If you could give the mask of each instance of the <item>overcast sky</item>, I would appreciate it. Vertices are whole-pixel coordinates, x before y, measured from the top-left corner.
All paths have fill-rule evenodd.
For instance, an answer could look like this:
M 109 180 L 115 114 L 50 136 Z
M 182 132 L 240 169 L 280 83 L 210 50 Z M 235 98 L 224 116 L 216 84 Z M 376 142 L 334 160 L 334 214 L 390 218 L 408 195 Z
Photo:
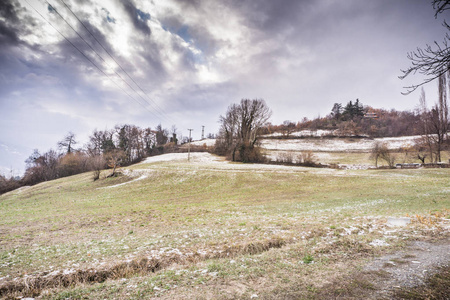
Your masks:
M 56 144 L 69 131 L 75 132 L 81 147 L 94 129 L 103 130 L 125 123 L 153 128 L 160 123 L 168 129 L 175 124 L 182 135 L 188 136 L 187 128 L 192 128 L 194 139 L 200 139 L 202 124 L 206 133 L 217 133 L 219 116 L 225 113 L 228 106 L 245 98 L 263 98 L 273 112 L 272 123 L 279 124 L 285 120 L 298 121 L 305 117 L 327 116 L 335 102 L 344 103 L 358 98 L 364 104 L 379 108 L 406 110 L 414 109 L 419 99 L 419 90 L 407 96 L 401 95 L 402 87 L 422 80 L 421 76 L 413 76 L 403 81 L 399 80 L 400 70 L 409 67 L 407 52 L 443 39 L 446 32 L 442 25 L 444 14 L 435 19 L 431 0 L 375 0 L 371 1 L 349 0 L 243 0 L 151 0 L 2 0 L 0 6 L 0 173 L 8 175 L 11 167 L 16 175 L 24 171 L 24 161 L 36 148 L 43 152 L 56 148 Z M 428 103 L 434 102 L 437 95 L 437 84 L 431 83 L 426 88 Z

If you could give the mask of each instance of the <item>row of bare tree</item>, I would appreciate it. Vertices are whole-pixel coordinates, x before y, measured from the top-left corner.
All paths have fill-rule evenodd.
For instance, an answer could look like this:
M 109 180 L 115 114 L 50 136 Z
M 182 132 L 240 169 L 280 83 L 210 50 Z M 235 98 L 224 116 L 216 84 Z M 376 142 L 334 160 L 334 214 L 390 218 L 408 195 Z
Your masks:
M 159 154 L 173 150 L 178 143 L 176 126 L 172 126 L 170 131 L 159 125 L 153 130 L 149 128 L 141 128 L 134 125 L 116 125 L 113 129 L 100 131 L 95 130 L 89 138 L 89 142 L 81 148 L 77 148 L 78 142 L 74 133 L 70 132 L 58 143 L 58 151 L 52 149 L 42 154 L 36 148 L 26 161 L 27 166 L 24 176 L 19 180 L 0 176 L 0 194 L 25 185 L 33 185 L 37 183 L 90 171 L 94 171 L 94 181 L 100 177 L 100 171 L 108 167 L 112 169 L 111 175 L 114 175 L 116 168 L 121 165 L 127 165 L 141 161 L 145 157 Z

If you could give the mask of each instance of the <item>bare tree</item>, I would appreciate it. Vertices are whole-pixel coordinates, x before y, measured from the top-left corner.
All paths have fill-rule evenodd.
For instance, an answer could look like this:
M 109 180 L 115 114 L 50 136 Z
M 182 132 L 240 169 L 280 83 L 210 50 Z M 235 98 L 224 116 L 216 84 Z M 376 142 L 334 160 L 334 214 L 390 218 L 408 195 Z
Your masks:
M 36 148 L 27 160 L 26 159 L 27 168 L 25 172 L 23 181 L 26 184 L 32 185 L 40 182 L 55 179 L 59 177 L 59 156 L 55 150 L 51 150 L 41 155 Z
M 73 152 L 73 145 L 77 144 L 77 142 L 75 139 L 75 134 L 72 132 L 68 132 L 68 134 L 62 139 L 64 140 L 59 141 L 58 144 L 57 144 L 60 149 L 64 149 L 63 148 L 67 149 L 66 152 L 68 154 L 72 152 Z
M 380 157 L 380 151 L 381 153 L 380 147 L 381 149 L 381 143 L 377 142 L 378 143 L 375 143 L 371 151 L 371 155 L 370 158 L 375 160 L 375 167 L 378 167 L 378 161 Z
M 432 130 L 435 147 L 435 162 L 441 162 L 441 152 L 443 148 L 448 132 L 450 126 L 448 120 L 449 115 L 447 101 L 447 75 L 442 75 L 439 79 L 438 85 L 439 97 L 438 101 L 433 107 L 430 112 L 430 121 Z
M 7 177 L 0 174 L 0 195 L 7 192 L 15 189 L 20 187 L 20 182 L 17 180 L 12 176 L 8 178 Z
M 445 75 L 450 69 L 450 50 L 449 45 L 450 37 L 448 33 L 447 33 L 441 45 L 435 41 L 433 47 L 427 44 L 424 49 L 418 47 L 415 51 L 408 53 L 407 57 L 411 60 L 411 67 L 400 71 L 404 74 L 398 77 L 402 80 L 411 74 L 419 73 L 428 77 L 421 83 L 405 87 L 406 89 L 405 95 L 412 92 L 421 86 Z M 450 1 L 446 0 L 433 0 L 433 6 L 436 11 L 435 13 L 435 17 L 446 10 L 450 9 Z M 443 26 L 450 31 L 450 26 L 444 21 Z
M 99 180 L 101 172 L 105 167 L 105 160 L 103 156 L 101 155 L 90 156 L 89 161 L 90 168 L 93 172 L 93 181 Z
M 230 154 L 233 161 L 239 160 L 245 162 L 259 161 L 262 158 L 256 145 L 261 129 L 268 121 L 272 113 L 266 104 L 264 100 L 260 99 L 248 100 L 250 99 L 242 99 L 240 103 L 230 105 L 225 116 L 220 116 L 219 122 L 221 123 L 220 134 L 217 145 L 224 147 L 225 151 Z
M 296 124 L 288 120 L 287 120 L 283 122 L 281 130 L 283 135 L 284 136 L 289 137 L 291 133 L 293 133 L 296 129 Z
M 427 147 L 429 151 L 430 161 L 433 162 L 441 162 L 441 153 L 444 148 L 446 141 L 448 141 L 448 132 L 450 128 L 447 95 L 447 83 L 450 76 L 450 72 L 439 77 L 438 84 L 438 92 L 439 96 L 437 101 L 430 111 L 427 107 L 425 97 L 425 93 L 422 88 L 420 99 L 420 108 L 422 127 L 423 128 L 422 137 L 417 143 L 416 148 L 422 148 Z
M 140 161 L 144 157 L 146 153 L 145 148 L 146 148 L 144 136 L 144 131 L 138 127 L 134 125 L 127 124 L 125 125 L 116 125 L 115 129 L 117 133 L 117 148 L 122 150 L 126 156 L 124 163 L 128 164 Z
M 168 130 L 163 128 L 161 124 L 158 124 L 156 128 L 156 142 L 157 146 L 162 146 L 166 144 L 169 138 L 168 137 L 169 133 Z
M 154 131 L 152 131 L 150 127 L 146 128 L 142 131 L 142 137 L 144 145 L 144 148 L 146 155 L 150 155 L 152 151 L 152 150 L 156 145 L 156 135 Z
M 416 147 L 421 150 L 425 148 L 429 151 L 430 160 L 433 161 L 433 149 L 434 141 L 431 132 L 431 126 L 430 113 L 427 107 L 425 91 L 422 87 L 421 94 L 419 100 L 419 106 L 421 118 L 422 128 L 422 136 L 416 143 Z M 420 155 L 419 155 L 423 157 L 423 161 L 424 163 L 425 158 L 424 154 Z M 420 157 L 418 158 L 422 160 L 422 159 Z
M 89 138 L 89 142 L 86 146 L 88 152 L 91 156 L 103 154 L 108 152 L 116 148 L 113 138 L 115 131 L 113 130 L 109 130 L 99 131 L 95 130 Z
M 432 148 L 430 148 L 429 140 L 425 137 L 427 136 L 423 136 L 415 140 L 414 148 L 416 157 L 424 164 L 427 157 L 429 155 L 431 156 L 433 152 L 432 153 Z M 430 159 L 432 162 L 432 157 Z
M 432 5 L 433 3 L 433 8 L 437 11 L 435 12 L 435 16 L 436 18 L 439 13 L 443 13 L 446 10 L 450 9 L 450 0 L 433 0 Z
M 106 177 L 114 177 L 116 174 L 116 169 L 121 166 L 122 162 L 126 159 L 126 155 L 123 150 L 119 150 L 118 149 L 108 152 L 105 156 L 105 158 L 109 167 L 113 169 L 111 174 Z
M 170 128 L 170 133 L 172 136 L 170 138 L 170 142 L 174 144 L 174 145 L 178 145 L 178 140 L 177 136 L 178 134 L 178 130 L 176 126 L 177 125 L 172 125 L 171 130 Z
M 384 143 L 376 142 L 373 147 L 371 153 L 371 158 L 375 160 L 375 167 L 378 167 L 378 162 L 380 159 L 385 161 L 391 169 L 395 166 L 396 155 L 392 154 L 388 147 L 386 143 Z

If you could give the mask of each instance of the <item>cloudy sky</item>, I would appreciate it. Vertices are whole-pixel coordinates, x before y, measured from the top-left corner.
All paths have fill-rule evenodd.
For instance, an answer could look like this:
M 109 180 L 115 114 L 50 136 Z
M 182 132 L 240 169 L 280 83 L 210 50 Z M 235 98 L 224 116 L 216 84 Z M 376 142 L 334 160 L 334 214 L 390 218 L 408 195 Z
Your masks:
M 278 124 L 286 120 L 296 121 L 328 114 L 335 102 L 345 103 L 358 97 L 363 104 L 379 108 L 414 109 L 419 100 L 419 90 L 407 96 L 401 95 L 402 87 L 423 80 L 419 75 L 399 81 L 400 69 L 409 67 L 407 52 L 443 39 L 446 32 L 441 24 L 445 14 L 435 19 L 431 0 L 375 0 L 371 1 L 349 0 L 226 0 L 1 0 L 0 10 L 0 173 L 9 175 L 11 167 L 16 175 L 24 172 L 24 160 L 37 148 L 42 152 L 56 147 L 56 143 L 70 130 L 76 134 L 81 146 L 93 130 L 109 129 L 118 124 L 133 124 L 143 127 L 154 127 L 160 123 L 168 129 L 174 124 L 182 135 L 188 135 L 187 128 L 192 128 L 194 139 L 200 139 L 202 124 L 206 133 L 217 133 L 219 115 L 224 114 L 228 106 L 245 98 L 263 98 L 273 111 L 272 123 Z M 434 103 L 437 93 L 436 83 L 426 85 L 427 100 Z

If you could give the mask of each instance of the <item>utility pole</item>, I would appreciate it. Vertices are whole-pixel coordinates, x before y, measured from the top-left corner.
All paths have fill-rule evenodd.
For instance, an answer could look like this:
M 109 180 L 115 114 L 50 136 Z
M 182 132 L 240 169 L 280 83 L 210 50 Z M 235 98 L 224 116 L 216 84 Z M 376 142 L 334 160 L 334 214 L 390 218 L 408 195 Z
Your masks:
M 193 129 L 188 129 L 189 131 L 189 137 L 188 152 L 188 161 L 190 161 L 190 153 L 191 137 L 191 133 Z
M 202 126 L 202 134 L 201 138 L 203 141 L 204 137 L 204 130 L 205 126 Z

